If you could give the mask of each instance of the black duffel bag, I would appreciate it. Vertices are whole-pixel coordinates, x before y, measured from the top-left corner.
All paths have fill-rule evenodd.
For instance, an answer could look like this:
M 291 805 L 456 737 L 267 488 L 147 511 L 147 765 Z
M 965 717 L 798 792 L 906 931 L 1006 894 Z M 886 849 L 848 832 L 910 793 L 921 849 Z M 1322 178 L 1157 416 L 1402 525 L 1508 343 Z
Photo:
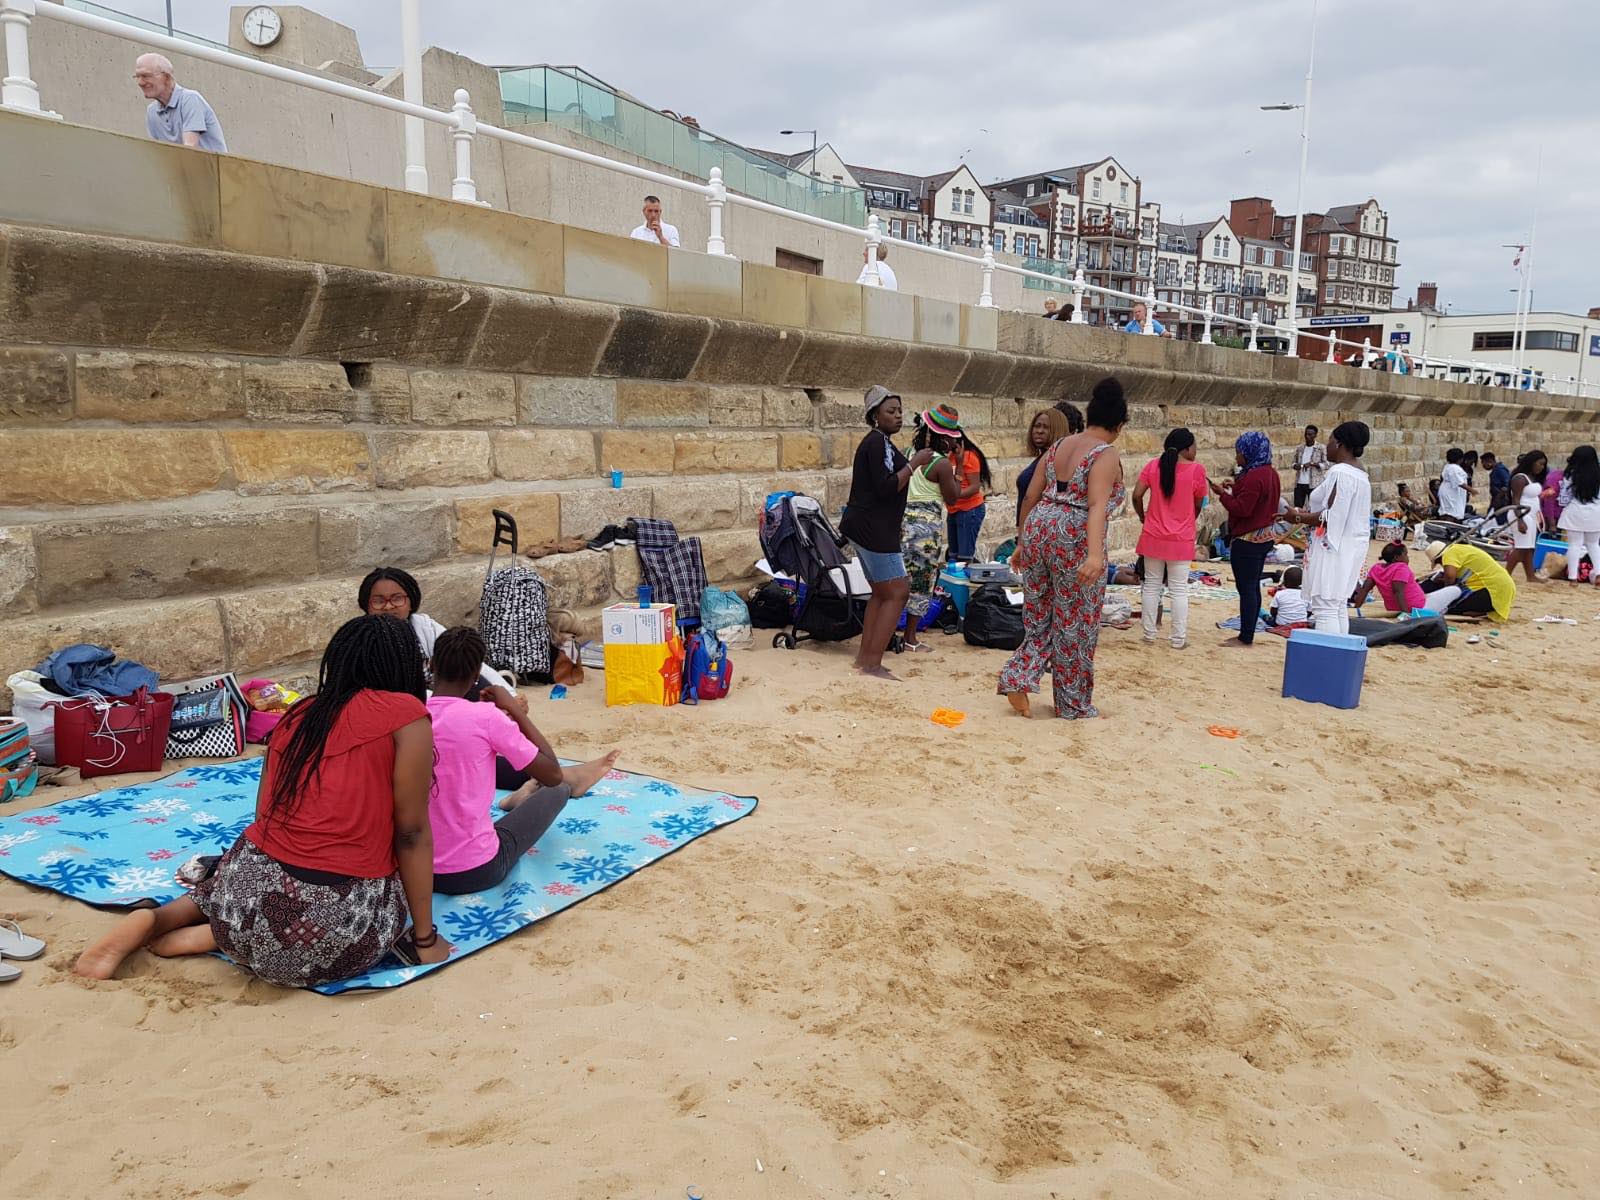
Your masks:
M 1023 608 L 1010 603 L 1002 586 L 987 584 L 979 587 L 970 597 L 963 623 L 963 636 L 969 645 L 1014 652 L 1024 641 Z

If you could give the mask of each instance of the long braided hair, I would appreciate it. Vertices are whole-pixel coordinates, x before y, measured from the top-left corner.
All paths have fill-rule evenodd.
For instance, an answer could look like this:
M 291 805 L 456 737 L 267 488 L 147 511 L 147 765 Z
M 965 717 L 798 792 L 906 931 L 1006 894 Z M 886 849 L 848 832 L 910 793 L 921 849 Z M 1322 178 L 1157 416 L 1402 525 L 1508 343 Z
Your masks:
M 422 654 L 415 635 L 408 624 L 387 616 L 359 616 L 345 623 L 332 637 L 321 660 L 317 691 L 290 709 L 295 718 L 287 741 L 274 740 L 269 754 L 273 759 L 273 781 L 262 820 L 287 819 L 297 800 L 321 768 L 325 745 L 346 706 L 362 689 L 410 694 L 425 703 L 427 697 Z

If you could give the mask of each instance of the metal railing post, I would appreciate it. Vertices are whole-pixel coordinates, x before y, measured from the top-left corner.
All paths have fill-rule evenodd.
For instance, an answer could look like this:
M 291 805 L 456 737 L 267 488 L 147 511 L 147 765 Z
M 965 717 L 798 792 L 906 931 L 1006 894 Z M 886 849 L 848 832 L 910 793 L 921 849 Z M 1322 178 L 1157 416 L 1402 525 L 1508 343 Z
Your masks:
M 1249 337 L 1247 348 L 1250 352 L 1257 352 L 1259 348 L 1258 345 L 1258 332 L 1259 320 L 1256 314 L 1252 313 L 1250 320 Z
M 1213 316 L 1213 294 L 1207 289 L 1205 296 L 1203 327 L 1200 343 L 1206 345 L 1214 345 L 1211 331 Z
M 865 265 L 863 286 L 874 287 L 882 287 L 882 282 L 878 267 L 878 248 L 881 243 L 881 233 L 878 215 L 874 213 L 869 215 L 866 228 L 865 249 Z
M 30 115 L 61 119 L 60 115 L 42 108 L 39 90 L 32 77 L 28 37 L 29 24 L 37 13 L 36 0 L 0 0 L 0 26 L 4 33 L 6 72 L 0 83 L 0 106 Z
M 1335 335 L 1329 334 L 1327 338 L 1328 346 L 1326 361 L 1328 363 L 1334 363 L 1337 343 Z
M 709 173 L 709 185 L 711 190 L 707 198 L 710 221 L 710 227 L 706 251 L 708 255 L 727 256 L 723 225 L 727 193 L 721 168 L 713 165 Z
M 995 262 L 992 246 L 986 246 L 981 262 L 982 284 L 977 306 L 981 308 L 995 308 L 993 296 L 993 278 Z
M 1148 286 L 1146 303 L 1147 315 L 1143 333 L 1147 335 L 1154 335 L 1156 331 L 1155 326 L 1156 322 L 1155 311 L 1155 288 L 1153 276 Z
M 403 97 L 407 103 L 420 106 L 424 103 L 421 73 L 420 23 L 420 0 L 401 0 L 403 56 Z M 406 161 L 404 176 L 405 190 L 422 194 L 429 193 L 423 122 L 419 117 L 409 115 L 404 118 L 404 138 Z
M 453 112 L 457 123 L 451 135 L 455 151 L 455 173 L 452 183 L 451 199 L 469 203 L 479 203 L 476 187 L 472 175 L 471 156 L 477 125 L 475 115 L 471 107 L 469 94 L 466 89 L 457 89 L 454 94 Z
M 1075 271 L 1072 284 L 1072 291 L 1074 311 L 1069 323 L 1086 324 L 1086 317 L 1084 309 L 1085 290 L 1085 282 L 1083 270 L 1080 265 Z

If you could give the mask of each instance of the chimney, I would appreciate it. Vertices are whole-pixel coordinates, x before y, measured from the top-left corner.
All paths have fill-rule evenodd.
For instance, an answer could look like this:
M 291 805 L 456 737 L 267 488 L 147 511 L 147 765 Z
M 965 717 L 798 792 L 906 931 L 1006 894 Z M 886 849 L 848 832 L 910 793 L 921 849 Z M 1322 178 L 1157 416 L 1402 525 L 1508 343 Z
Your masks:
M 1269 240 L 1273 237 L 1275 218 L 1274 206 L 1269 199 L 1260 196 L 1233 200 L 1230 205 L 1229 224 L 1240 236 Z
M 1595 320 L 1600 320 L 1600 307 L 1591 307 L 1588 311 L 1588 319 Z
M 1429 282 L 1418 283 L 1416 299 L 1416 308 L 1425 310 L 1438 308 L 1438 284 Z

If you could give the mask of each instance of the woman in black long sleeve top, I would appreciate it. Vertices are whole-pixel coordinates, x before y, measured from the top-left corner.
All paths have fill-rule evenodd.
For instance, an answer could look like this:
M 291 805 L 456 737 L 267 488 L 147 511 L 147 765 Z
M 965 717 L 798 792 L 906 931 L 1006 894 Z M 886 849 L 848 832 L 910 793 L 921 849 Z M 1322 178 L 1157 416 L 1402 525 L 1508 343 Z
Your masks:
M 865 418 L 871 429 L 856 450 L 850 495 L 839 529 L 853 543 L 871 588 L 855 665 L 859 672 L 894 679 L 881 662 L 911 592 L 900 549 L 908 483 L 912 472 L 932 459 L 932 450 L 919 450 L 908 460 L 889 440 L 903 428 L 902 398 L 880 385 L 874 385 L 865 395 Z

